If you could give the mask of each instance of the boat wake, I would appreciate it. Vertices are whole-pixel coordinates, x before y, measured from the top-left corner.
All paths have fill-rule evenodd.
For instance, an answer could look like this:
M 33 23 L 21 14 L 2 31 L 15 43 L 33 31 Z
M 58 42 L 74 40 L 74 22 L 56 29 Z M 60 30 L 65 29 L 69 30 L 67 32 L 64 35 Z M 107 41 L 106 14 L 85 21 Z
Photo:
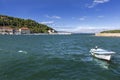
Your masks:
M 100 67 L 108 70 L 109 68 L 109 63 L 106 61 L 101 60 L 93 58 L 93 60 L 96 64 L 97 65 L 101 66 Z

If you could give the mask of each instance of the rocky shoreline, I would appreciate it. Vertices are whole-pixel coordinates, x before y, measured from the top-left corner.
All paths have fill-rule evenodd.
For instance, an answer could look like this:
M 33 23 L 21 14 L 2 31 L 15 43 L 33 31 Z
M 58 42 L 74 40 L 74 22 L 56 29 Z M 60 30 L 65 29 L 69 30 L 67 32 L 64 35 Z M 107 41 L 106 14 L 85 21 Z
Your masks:
M 120 37 L 120 33 L 96 33 L 95 36 L 99 36 L 110 37 Z

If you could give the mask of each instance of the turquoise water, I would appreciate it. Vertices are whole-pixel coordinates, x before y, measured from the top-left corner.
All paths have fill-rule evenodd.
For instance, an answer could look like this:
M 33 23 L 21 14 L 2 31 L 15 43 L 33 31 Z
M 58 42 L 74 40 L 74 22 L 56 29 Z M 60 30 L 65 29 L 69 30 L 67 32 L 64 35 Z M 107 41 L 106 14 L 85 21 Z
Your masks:
M 85 35 L 76 34 L 72 35 L 16 35 L 18 36 L 12 35 L 0 35 L 0 80 L 120 80 L 120 38 L 114 37 L 96 37 L 92 35 Z M 90 55 L 89 50 L 94 47 L 96 46 L 96 45 L 102 48 L 109 50 L 115 51 L 116 53 L 112 58 L 110 62 L 108 62 L 94 58 Z

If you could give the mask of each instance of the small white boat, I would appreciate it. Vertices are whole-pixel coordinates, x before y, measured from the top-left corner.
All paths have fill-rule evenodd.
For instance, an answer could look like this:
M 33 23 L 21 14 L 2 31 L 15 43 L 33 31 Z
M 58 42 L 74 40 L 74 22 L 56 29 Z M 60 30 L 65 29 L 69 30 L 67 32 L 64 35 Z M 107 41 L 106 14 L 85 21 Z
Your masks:
M 105 60 L 110 61 L 112 54 L 114 54 L 116 53 L 112 51 L 108 51 L 100 48 L 96 48 L 98 47 L 91 49 L 90 51 L 92 55 L 93 56 L 97 58 Z

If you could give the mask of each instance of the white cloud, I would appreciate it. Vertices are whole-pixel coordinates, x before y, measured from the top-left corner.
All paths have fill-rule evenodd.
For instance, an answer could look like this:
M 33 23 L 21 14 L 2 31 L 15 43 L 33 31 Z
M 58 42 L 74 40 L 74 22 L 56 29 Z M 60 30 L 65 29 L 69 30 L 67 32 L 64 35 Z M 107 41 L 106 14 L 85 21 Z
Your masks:
M 111 1 L 109 0 L 93 0 L 92 5 L 87 6 L 88 8 L 92 8 L 99 4 L 101 4 Z
M 61 19 L 61 17 L 59 16 L 54 15 L 54 16 L 45 15 L 45 17 L 53 19 Z
M 79 18 L 79 20 L 84 21 L 85 19 L 86 18 L 83 17 Z
M 80 21 L 83 21 L 88 17 L 84 16 L 79 18 Z
M 87 25 L 85 26 L 79 26 L 74 28 L 66 27 L 68 28 L 63 27 L 65 28 L 60 28 L 60 27 L 56 29 L 59 31 L 64 31 L 76 33 L 97 33 L 102 31 L 109 30 L 118 29 L 115 27 L 103 27 L 99 26 L 95 27 L 97 26 L 93 27 L 92 25 L 92 27 Z
M 97 3 L 103 3 L 111 1 L 109 0 L 95 0 L 92 2 Z
M 43 24 L 53 24 L 55 22 L 53 21 L 44 21 L 39 23 Z

